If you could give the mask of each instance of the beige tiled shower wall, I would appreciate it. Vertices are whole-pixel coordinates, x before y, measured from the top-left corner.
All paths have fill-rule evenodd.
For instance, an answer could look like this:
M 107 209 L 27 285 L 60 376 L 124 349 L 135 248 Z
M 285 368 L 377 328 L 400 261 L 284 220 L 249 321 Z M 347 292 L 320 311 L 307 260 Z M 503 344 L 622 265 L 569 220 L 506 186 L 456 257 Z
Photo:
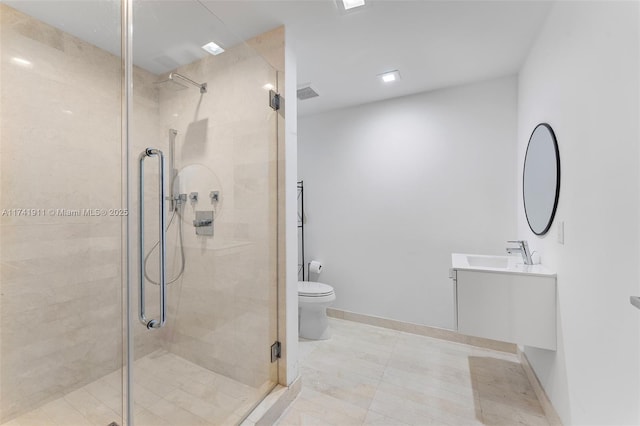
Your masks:
M 121 220 L 114 216 L 53 216 L 48 209 L 119 209 L 121 197 L 121 59 L 0 3 L 1 50 L 0 105 L 0 209 L 44 208 L 45 216 L 0 216 L 0 423 L 117 370 L 122 364 Z M 134 321 L 136 359 L 162 347 L 204 367 L 257 388 L 276 380 L 276 365 L 269 362 L 269 348 L 277 334 L 277 114 L 268 107 L 266 84 L 277 84 L 275 67 L 242 43 L 219 56 L 209 57 L 176 70 L 195 80 L 209 83 L 209 93 L 202 95 L 194 87 L 174 92 L 154 83 L 162 78 L 134 67 L 134 105 L 130 165 L 133 215 L 137 214 L 137 156 L 147 145 L 168 152 L 169 128 L 178 130 L 176 167 L 180 170 L 181 192 L 199 191 L 200 202 L 186 205 L 182 219 L 186 260 L 185 274 L 169 288 L 168 327 L 150 332 Z M 157 239 L 157 223 L 157 159 L 147 159 L 145 195 L 149 208 L 145 233 L 147 250 Z M 284 32 L 280 28 L 248 42 L 277 67 L 283 62 Z M 216 210 L 215 237 L 196 237 L 192 223 L 195 210 Z M 169 229 L 170 277 L 179 267 L 177 227 Z M 157 317 L 157 287 L 148 284 L 148 312 Z M 104 25 L 114 27 L 113 36 L 119 38 L 119 11 L 114 10 L 113 17 L 105 17 Z M 207 195 L 214 190 L 220 191 L 220 201 L 213 204 Z M 30 67 L 20 67 L 13 58 L 31 61 Z M 156 263 L 153 255 L 147 267 L 153 277 Z M 133 221 L 132 235 L 137 235 L 137 221 Z M 137 253 L 136 241 L 132 241 L 131 252 Z
M 0 216 L 0 414 L 0 423 L 116 370 L 122 365 L 122 296 L 120 274 L 121 244 L 120 218 L 116 216 L 53 216 L 48 209 L 117 209 L 121 207 L 121 59 L 0 3 L 1 50 L 0 110 L 0 209 L 42 208 L 46 213 L 36 216 Z M 159 134 L 158 90 L 153 89 L 154 75 L 136 68 L 135 120 L 140 124 L 133 134 L 140 145 L 156 140 Z M 136 355 L 141 356 L 160 347 L 160 341 L 136 328 Z M 115 9 L 112 18 L 107 16 L 103 25 L 114 28 L 115 43 L 119 43 L 119 11 Z M 30 61 L 31 66 L 20 66 L 14 58 Z
M 195 363 L 254 387 L 259 387 L 277 380 L 276 364 L 271 364 L 269 349 L 277 335 L 277 113 L 269 107 L 267 83 L 276 86 L 277 71 L 250 47 L 241 43 L 218 56 L 211 56 L 178 69 L 179 73 L 208 84 L 208 93 L 201 95 L 197 89 L 160 92 L 160 120 L 163 133 L 170 128 L 177 129 L 176 167 L 179 171 L 180 192 L 187 193 L 198 191 L 200 198 L 197 204 L 188 203 L 184 211 L 183 223 L 187 266 L 183 278 L 171 287 L 169 294 L 169 350 Z M 284 33 L 281 28 L 249 40 L 249 44 L 261 49 L 265 57 L 283 55 Z M 214 210 L 216 214 L 213 237 L 196 237 L 192 222 L 195 210 Z M 220 190 L 220 201 L 212 204 L 208 193 Z

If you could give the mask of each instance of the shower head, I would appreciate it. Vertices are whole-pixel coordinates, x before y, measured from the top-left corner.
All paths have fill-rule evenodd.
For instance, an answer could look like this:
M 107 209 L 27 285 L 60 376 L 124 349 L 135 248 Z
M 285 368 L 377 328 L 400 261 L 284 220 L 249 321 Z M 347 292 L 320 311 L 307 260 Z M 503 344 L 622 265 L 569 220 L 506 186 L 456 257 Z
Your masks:
M 207 83 L 198 83 L 189 78 L 177 73 L 173 72 L 169 74 L 167 79 L 154 83 L 160 86 L 160 85 L 174 91 L 182 90 L 188 87 L 188 84 L 200 88 L 200 94 L 207 93 Z
M 178 91 L 186 89 L 187 87 L 186 85 L 172 79 L 167 79 L 153 83 L 155 84 L 160 88 L 169 90 L 174 91 Z

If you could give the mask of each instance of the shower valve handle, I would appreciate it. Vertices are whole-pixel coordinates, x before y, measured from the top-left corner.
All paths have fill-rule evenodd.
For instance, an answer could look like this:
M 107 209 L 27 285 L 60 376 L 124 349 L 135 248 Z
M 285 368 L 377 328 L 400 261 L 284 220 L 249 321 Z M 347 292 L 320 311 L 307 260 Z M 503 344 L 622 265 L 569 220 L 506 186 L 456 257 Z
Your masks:
M 200 227 L 211 226 L 213 222 L 211 219 L 203 219 L 199 220 L 193 220 L 193 223 L 194 227 Z

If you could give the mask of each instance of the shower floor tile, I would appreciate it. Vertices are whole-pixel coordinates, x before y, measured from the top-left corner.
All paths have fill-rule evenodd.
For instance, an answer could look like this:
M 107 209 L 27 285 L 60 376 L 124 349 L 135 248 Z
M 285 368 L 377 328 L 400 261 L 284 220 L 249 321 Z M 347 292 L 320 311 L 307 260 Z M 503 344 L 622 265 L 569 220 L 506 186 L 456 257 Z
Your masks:
M 515 355 L 338 319 L 330 318 L 332 337 L 326 341 L 300 340 L 300 372 L 302 380 L 302 392 L 277 422 L 278 426 L 309 425 L 330 425 L 334 426 L 371 425 L 549 425 L 548 421 L 519 361 Z
M 203 426 L 237 424 L 251 408 L 265 393 L 265 388 L 256 389 L 204 368 L 164 350 L 159 350 L 135 361 L 134 378 L 135 426 Z M 5 423 L 0 426 L 105 426 L 112 422 L 121 423 L 122 399 L 121 371 L 116 371 L 25 414 Z

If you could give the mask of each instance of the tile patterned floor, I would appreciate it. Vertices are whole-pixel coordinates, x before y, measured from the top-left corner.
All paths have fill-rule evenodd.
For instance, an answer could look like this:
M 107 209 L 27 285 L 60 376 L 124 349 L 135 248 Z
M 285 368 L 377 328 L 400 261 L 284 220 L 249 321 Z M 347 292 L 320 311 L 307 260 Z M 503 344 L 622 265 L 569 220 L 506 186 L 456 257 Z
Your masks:
M 267 389 L 256 389 L 210 371 L 164 350 L 160 350 L 135 361 L 134 389 L 136 404 L 134 413 L 137 426 L 190 426 L 233 425 L 238 423 L 242 418 L 265 393 Z M 114 421 L 121 424 L 121 372 L 117 371 L 4 424 L 1 426 L 105 426 Z
M 508 354 L 332 318 L 331 323 L 333 337 L 327 341 L 300 341 L 302 388 L 300 395 L 277 422 L 279 426 L 302 425 L 306 426 L 327 425 L 343 426 L 362 425 L 548 425 L 547 420 L 526 376 L 515 355 Z M 252 388 L 210 371 L 165 351 L 157 351 L 136 361 L 136 426 L 159 426 L 226 425 L 237 424 L 252 402 L 257 400 L 266 390 Z M 121 407 L 120 372 L 115 372 L 1 426 L 104 426 L 120 418 Z
M 530 383 L 515 355 L 503 353 L 347 321 L 331 318 L 332 338 L 322 342 L 300 340 L 302 390 L 299 396 L 278 421 L 279 426 L 302 425 L 333 425 L 337 426 L 362 425 L 549 425 Z

